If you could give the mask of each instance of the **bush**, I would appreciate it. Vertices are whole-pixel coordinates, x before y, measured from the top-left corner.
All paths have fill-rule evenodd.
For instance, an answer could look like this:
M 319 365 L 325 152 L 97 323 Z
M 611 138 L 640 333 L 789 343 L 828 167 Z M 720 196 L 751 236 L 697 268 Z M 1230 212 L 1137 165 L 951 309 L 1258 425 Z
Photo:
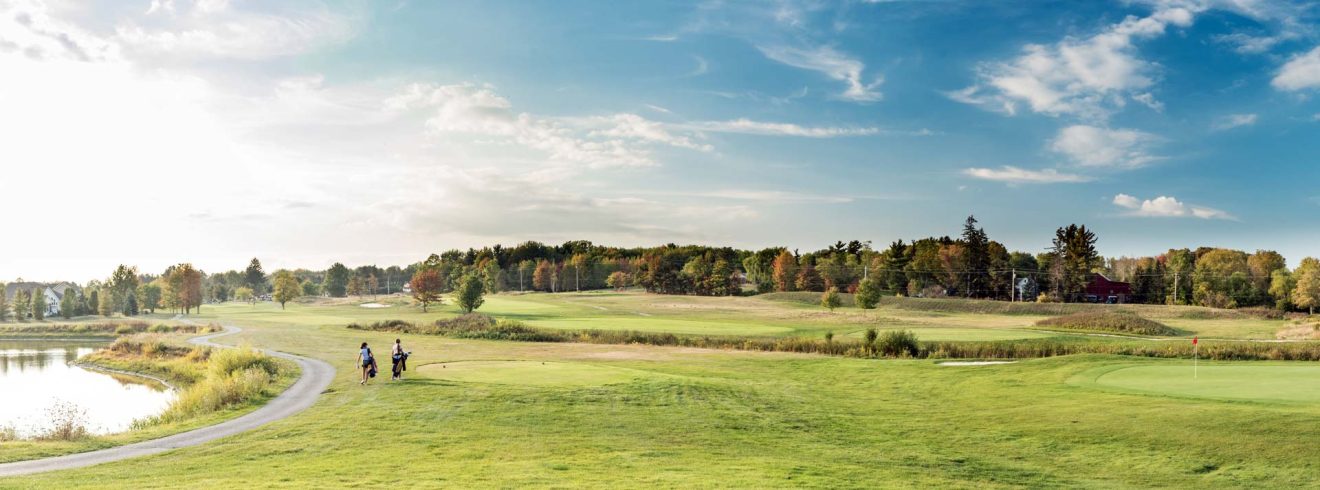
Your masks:
M 879 304 L 881 296 L 880 288 L 876 285 L 876 281 L 868 278 L 860 283 L 854 297 L 856 304 L 863 309 L 873 309 Z
M 1078 313 L 1037 321 L 1036 326 L 1075 330 L 1109 332 L 1143 335 L 1166 336 L 1178 335 L 1179 331 L 1161 323 L 1141 317 L 1133 313 L 1125 311 L 1109 311 L 1107 312 L 1088 312 Z
M 913 332 L 906 330 L 890 330 L 881 335 L 877 343 L 876 347 L 879 353 L 884 356 L 895 357 L 919 357 L 921 349 L 916 336 Z
M 57 401 L 46 410 L 46 417 L 51 425 L 36 437 L 41 440 L 72 441 L 86 438 L 89 434 L 87 427 L 87 411 L 74 404 L 62 401 Z

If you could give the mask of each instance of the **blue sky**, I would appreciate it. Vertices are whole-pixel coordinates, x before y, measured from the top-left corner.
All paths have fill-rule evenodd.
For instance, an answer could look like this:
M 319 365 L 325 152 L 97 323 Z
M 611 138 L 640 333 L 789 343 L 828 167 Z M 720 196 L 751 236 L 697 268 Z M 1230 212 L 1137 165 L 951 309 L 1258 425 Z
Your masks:
M 1016 249 L 1039 253 L 1057 226 L 1081 222 L 1097 230 L 1104 255 L 1151 255 L 1172 247 L 1220 246 L 1280 250 L 1292 263 L 1316 253 L 1320 131 L 1320 7 L 1305 2 L 1225 1 L 1007 2 L 313 2 L 174 1 L 110 2 L 0 1 L 0 131 L 10 143 L 0 147 L 0 202 L 15 230 L 39 230 L 43 240 L 21 240 L 0 258 L 0 277 L 85 279 L 126 261 L 152 271 L 183 260 L 214 270 L 238 267 L 254 254 L 277 266 L 326 267 L 331 261 L 406 263 L 435 251 L 501 242 L 586 240 L 627 246 L 677 242 L 816 249 L 840 239 L 887 241 L 956 233 L 964 216 L 975 213 L 992 237 Z M 16 211 L 42 201 L 50 213 Z

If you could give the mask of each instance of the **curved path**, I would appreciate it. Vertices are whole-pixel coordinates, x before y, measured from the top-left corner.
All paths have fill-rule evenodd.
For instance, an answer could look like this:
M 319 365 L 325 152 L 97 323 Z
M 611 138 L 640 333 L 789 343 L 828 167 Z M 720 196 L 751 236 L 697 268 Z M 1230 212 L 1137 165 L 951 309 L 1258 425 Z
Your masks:
M 313 405 L 335 376 L 335 368 L 323 361 L 270 350 L 263 350 L 266 354 L 298 363 L 302 375 L 292 386 L 257 410 L 221 423 L 157 439 L 94 451 L 41 459 L 0 464 L 0 477 L 13 476 L 85 467 L 164 452 L 180 448 L 199 445 L 217 439 L 241 433 L 293 415 Z M 189 341 L 198 345 L 221 348 L 232 347 L 211 342 L 216 337 L 233 334 L 241 331 L 238 327 L 225 326 L 225 331 L 193 338 Z

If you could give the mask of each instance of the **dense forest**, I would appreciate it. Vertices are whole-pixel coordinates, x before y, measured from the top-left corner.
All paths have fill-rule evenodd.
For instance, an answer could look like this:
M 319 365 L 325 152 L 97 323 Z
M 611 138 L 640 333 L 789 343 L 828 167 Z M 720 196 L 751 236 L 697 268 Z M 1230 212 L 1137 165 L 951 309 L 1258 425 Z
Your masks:
M 485 292 L 526 291 L 560 292 L 638 287 L 654 293 L 723 296 L 789 291 L 864 291 L 918 297 L 962 297 L 999 300 L 1069 302 L 1084 301 L 1086 285 L 1096 272 L 1132 285 L 1131 303 L 1186 304 L 1225 308 L 1254 306 L 1309 310 L 1320 304 L 1320 261 L 1309 257 L 1290 270 L 1283 256 L 1267 249 L 1249 252 L 1219 248 L 1173 249 L 1148 257 L 1105 258 L 1097 252 L 1098 236 L 1085 226 L 1071 225 L 1056 229 L 1050 248 L 1037 254 L 1010 250 L 990 237 L 972 216 L 967 218 L 959 235 L 895 241 L 880 249 L 865 241 L 840 241 L 821 250 L 805 252 L 778 247 L 753 250 L 691 245 L 620 248 L 574 240 L 555 246 L 531 241 L 508 247 L 500 245 L 447 251 L 406 266 L 365 265 L 351 268 L 337 262 L 325 270 L 282 270 L 268 275 L 255 257 L 245 269 L 208 274 L 184 262 L 155 275 L 139 273 L 134 267 L 120 265 L 107 279 L 69 285 L 59 307 L 64 316 L 119 313 L 131 315 L 163 308 L 187 313 L 207 302 L 273 300 L 283 303 L 298 296 L 363 296 L 398 293 L 415 284 L 429 295 L 452 292 L 466 276 L 478 278 Z M 23 318 L 37 315 L 40 285 L 21 282 L 0 290 L 0 315 Z

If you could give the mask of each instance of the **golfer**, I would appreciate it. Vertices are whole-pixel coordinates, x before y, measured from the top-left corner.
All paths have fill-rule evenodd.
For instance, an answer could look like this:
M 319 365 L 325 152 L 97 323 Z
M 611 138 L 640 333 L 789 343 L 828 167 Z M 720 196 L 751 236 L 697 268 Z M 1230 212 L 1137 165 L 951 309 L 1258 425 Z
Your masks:
M 402 380 L 402 375 L 406 368 L 406 362 L 408 354 L 401 345 L 401 340 L 396 338 L 396 340 L 392 347 L 392 380 Z
M 360 384 L 365 385 L 369 379 L 371 370 L 374 368 L 375 362 L 371 351 L 366 342 L 362 342 L 358 359 L 358 363 L 361 368 L 361 379 Z

